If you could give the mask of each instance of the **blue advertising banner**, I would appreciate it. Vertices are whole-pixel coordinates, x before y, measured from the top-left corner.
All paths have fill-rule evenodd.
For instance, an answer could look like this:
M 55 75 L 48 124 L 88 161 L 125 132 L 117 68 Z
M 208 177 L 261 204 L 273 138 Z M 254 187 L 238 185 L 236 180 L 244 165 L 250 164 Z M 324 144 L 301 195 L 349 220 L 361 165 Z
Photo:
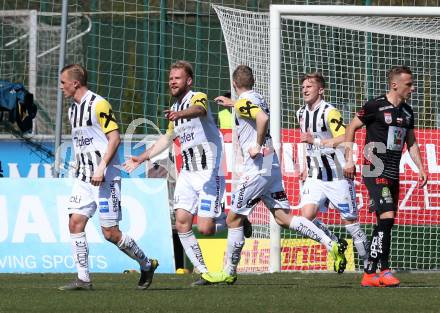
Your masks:
M 70 195 L 73 179 L 37 178 L 0 178 L 0 273 L 44 273 L 77 272 L 71 253 L 70 238 L 68 228 L 68 220 L 67 205 Z M 148 256 L 159 260 L 160 264 L 157 273 L 174 273 L 175 269 L 169 206 L 168 202 L 167 183 L 165 179 L 144 179 L 143 178 L 122 179 L 122 220 L 120 224 L 121 230 L 127 233 L 133 238 Z M 106 241 L 101 233 L 98 212 L 87 224 L 86 231 L 90 251 L 89 260 L 91 272 L 122 272 L 128 269 L 138 269 L 138 264 L 127 256 L 111 243 Z
M 0 140 L 0 172 L 4 177 L 17 178 L 49 178 L 53 177 L 53 168 L 54 159 L 53 155 L 54 147 L 54 142 L 51 140 L 32 140 L 31 144 L 21 140 Z M 72 173 L 75 171 L 70 167 L 73 160 L 72 144 L 71 140 L 64 140 L 59 151 L 63 169 L 60 170 L 62 177 L 73 177 Z M 123 163 L 127 155 L 137 155 L 141 153 L 145 150 L 145 144 L 151 144 L 152 139 L 141 142 L 128 140 L 123 142 L 118 148 L 118 156 L 121 163 Z M 125 172 L 121 172 L 122 177 L 130 177 Z M 140 175 L 134 177 L 145 177 L 145 172 Z

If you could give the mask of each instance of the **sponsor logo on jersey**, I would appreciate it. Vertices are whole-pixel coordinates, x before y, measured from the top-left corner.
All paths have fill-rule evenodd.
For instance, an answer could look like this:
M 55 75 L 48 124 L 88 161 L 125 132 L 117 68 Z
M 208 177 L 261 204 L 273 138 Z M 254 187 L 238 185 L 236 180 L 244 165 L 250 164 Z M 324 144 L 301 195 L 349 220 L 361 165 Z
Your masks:
M 109 211 L 109 204 L 107 200 L 105 199 L 103 200 L 99 200 L 99 212 L 104 213 L 108 213 Z
M 392 123 L 392 117 L 390 112 L 384 112 L 384 117 L 385 123 L 390 124 Z
M 81 201 L 81 196 L 79 195 L 72 195 L 69 200 L 69 202 L 79 204 Z
M 193 139 L 194 141 L 194 132 L 188 133 L 184 132 L 184 133 L 180 135 L 180 142 L 181 144 L 192 141 Z
M 396 120 L 397 124 L 400 125 L 402 124 L 403 120 L 402 118 L 398 117 Z
M 80 137 L 74 136 L 76 137 L 73 137 L 74 144 L 76 147 L 80 147 L 87 146 L 93 144 L 93 137 L 90 137 L 90 138 L 82 136 Z
M 201 202 L 200 210 L 205 211 L 210 211 L 211 207 L 211 201 L 206 199 L 202 199 Z

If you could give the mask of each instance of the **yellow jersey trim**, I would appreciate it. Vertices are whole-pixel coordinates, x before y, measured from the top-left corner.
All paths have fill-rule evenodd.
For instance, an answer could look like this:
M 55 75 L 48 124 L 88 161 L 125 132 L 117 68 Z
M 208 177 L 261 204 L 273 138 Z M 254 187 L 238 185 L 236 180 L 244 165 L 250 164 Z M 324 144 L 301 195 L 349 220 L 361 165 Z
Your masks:
M 118 125 L 116 121 L 115 117 L 110 104 L 104 99 L 103 99 L 95 103 L 96 116 L 99 123 L 103 132 L 106 134 L 114 130 L 118 129 Z
M 261 107 L 252 103 L 253 102 L 247 99 L 243 98 L 235 102 L 234 108 L 236 112 L 236 114 L 243 118 L 251 119 L 255 120 L 258 112 L 262 111 Z

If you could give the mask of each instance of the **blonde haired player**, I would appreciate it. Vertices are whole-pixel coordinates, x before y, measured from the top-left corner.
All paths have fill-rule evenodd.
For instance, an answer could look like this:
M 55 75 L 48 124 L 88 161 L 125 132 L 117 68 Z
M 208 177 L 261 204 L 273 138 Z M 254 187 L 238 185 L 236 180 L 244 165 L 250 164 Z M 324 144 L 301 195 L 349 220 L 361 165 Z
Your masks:
M 304 181 L 301 193 L 301 215 L 312 221 L 334 240 L 339 241 L 341 248 L 345 251 L 347 244 L 345 240 L 340 240 L 330 232 L 326 225 L 316 219 L 318 210 L 329 203 L 340 212 L 341 220 L 347 231 L 351 235 L 360 258 L 366 268 L 368 261 L 368 242 L 367 237 L 361 228 L 358 219 L 355 188 L 353 180 L 344 178 L 343 169 L 345 165 L 343 150 L 336 148 L 345 140 L 345 127 L 342 116 L 338 109 L 323 99 L 325 88 L 325 80 L 320 72 L 305 74 L 301 80 L 302 93 L 305 104 L 297 112 L 297 117 L 301 132 L 300 139 L 306 146 L 306 167 L 300 178 Z M 334 271 L 341 273 L 345 270 L 346 260 Z
M 139 263 L 141 274 L 138 284 L 138 289 L 146 289 L 150 286 L 155 271 L 159 264 L 157 260 L 148 258 L 132 238 L 120 231 L 118 222 L 122 219 L 120 202 L 121 190 L 120 171 L 116 166 L 119 162 L 116 152 L 120 142 L 118 126 L 110 105 L 105 99 L 87 88 L 87 70 L 79 64 L 71 64 L 62 69 L 60 77 L 60 87 L 66 97 L 72 100 L 68 112 L 68 116 L 72 129 L 72 138 L 76 164 L 76 177 L 69 203 L 69 228 L 72 244 L 73 255 L 79 276 L 72 282 L 58 289 L 63 290 L 88 290 L 92 289 L 88 260 L 89 250 L 85 230 L 87 222 L 98 209 L 101 226 L 105 239 L 118 246 L 120 250 Z
M 176 228 L 178 235 L 186 254 L 202 277 L 192 285 L 205 285 L 203 278 L 208 272 L 199 244 L 192 230 L 193 218 L 197 215 L 197 224 L 200 233 L 204 235 L 213 235 L 216 231 L 216 220 L 222 215 L 221 202 L 224 193 L 225 185 L 224 176 L 219 173 L 222 154 L 222 136 L 215 123 L 208 105 L 207 94 L 200 92 L 192 91 L 193 79 L 193 70 L 191 64 L 185 61 L 178 61 L 171 65 L 169 76 L 169 90 L 175 101 L 171 109 L 165 111 L 169 124 L 166 134 L 162 135 L 152 146 L 139 156 L 133 156 L 122 165 L 130 173 L 143 162 L 153 157 L 168 148 L 174 138 L 179 138 L 183 163 L 182 168 L 177 180 L 174 196 L 174 206 L 176 213 Z

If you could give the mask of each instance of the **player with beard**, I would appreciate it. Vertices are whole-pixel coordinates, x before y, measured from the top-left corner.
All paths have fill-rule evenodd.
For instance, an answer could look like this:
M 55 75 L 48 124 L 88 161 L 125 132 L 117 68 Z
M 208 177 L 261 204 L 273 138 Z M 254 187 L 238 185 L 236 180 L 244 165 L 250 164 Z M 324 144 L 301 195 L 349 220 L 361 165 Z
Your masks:
M 164 111 L 169 121 L 168 129 L 152 146 L 139 156 L 132 156 L 123 165 L 126 170 L 131 172 L 143 162 L 159 154 L 170 146 L 174 138 L 179 138 L 181 146 L 182 168 L 177 180 L 174 196 L 174 206 L 176 214 L 176 229 L 185 252 L 197 271 L 201 274 L 201 278 L 192 285 L 204 285 L 206 280 L 202 279 L 208 272 L 199 244 L 192 230 L 194 216 L 197 215 L 197 223 L 199 232 L 204 235 L 213 235 L 216 231 L 216 220 L 220 218 L 222 213 L 221 203 L 225 188 L 224 176 L 219 172 L 222 154 L 222 136 L 216 125 L 209 107 L 207 95 L 201 92 L 192 91 L 193 79 L 193 70 L 191 64 L 185 61 L 178 61 L 171 65 L 169 76 L 169 85 L 170 93 L 175 101 L 171 108 Z

